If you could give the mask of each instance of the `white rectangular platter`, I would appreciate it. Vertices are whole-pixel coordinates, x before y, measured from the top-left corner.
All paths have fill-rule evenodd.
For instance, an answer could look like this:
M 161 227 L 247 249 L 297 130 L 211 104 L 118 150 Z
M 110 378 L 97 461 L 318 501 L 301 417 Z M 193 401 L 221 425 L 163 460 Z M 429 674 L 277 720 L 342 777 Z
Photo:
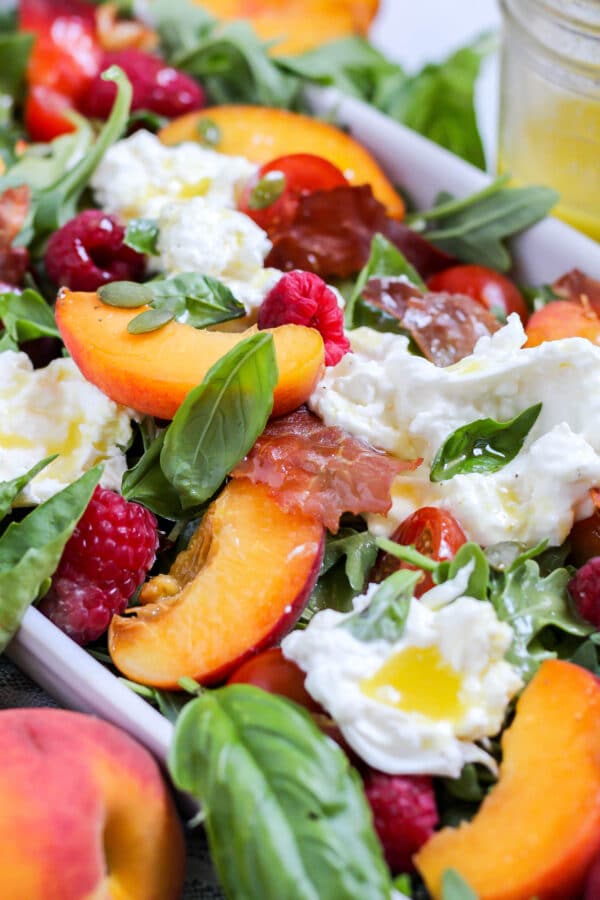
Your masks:
M 165 760 L 172 734 L 172 726 L 165 718 L 123 684 L 89 654 L 68 638 L 35 609 L 30 608 L 7 651 L 10 658 L 63 705 L 98 715 L 125 729 L 143 743 L 161 760 Z M 482 188 L 491 179 L 487 175 L 359 101 L 341 97 L 333 91 L 310 91 L 310 101 L 316 113 L 324 114 L 334 110 L 336 116 L 379 160 L 393 181 L 404 186 L 419 205 L 427 208 L 441 189 L 462 197 Z M 529 283 L 549 282 L 572 268 L 580 268 L 593 277 L 600 278 L 600 246 L 557 220 L 548 218 L 516 239 L 513 247 L 517 278 Z

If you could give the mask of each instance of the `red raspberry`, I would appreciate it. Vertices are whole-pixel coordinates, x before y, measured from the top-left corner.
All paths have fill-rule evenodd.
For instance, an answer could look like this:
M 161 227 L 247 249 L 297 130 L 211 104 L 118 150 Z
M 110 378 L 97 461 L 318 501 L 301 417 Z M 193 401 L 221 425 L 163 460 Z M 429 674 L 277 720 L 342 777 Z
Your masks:
M 103 284 L 119 280 L 137 281 L 143 276 L 145 268 L 145 257 L 124 244 L 125 229 L 115 218 L 97 210 L 86 210 L 73 218 L 50 237 L 45 254 L 45 264 L 48 275 L 56 284 L 80 291 L 93 291 Z
M 41 611 L 79 644 L 86 644 L 100 637 L 106 630 L 113 614 L 122 612 L 153 564 L 158 543 L 156 518 L 138 503 L 129 502 L 115 492 L 97 487 L 86 510 L 65 547 L 49 591 L 39 606 Z
M 412 857 L 431 836 L 439 821 L 434 791 L 431 778 L 427 776 L 388 775 L 371 769 L 366 775 L 364 783 L 365 791 L 373 816 L 375 829 L 383 847 L 385 858 L 393 873 L 414 872 Z
M 574 602 L 579 615 L 597 628 L 600 628 L 600 555 L 592 558 L 579 569 L 568 584 L 568 590 Z
M 121 67 L 131 82 L 133 90 L 131 110 L 147 110 L 169 118 L 174 118 L 188 112 L 200 109 L 205 105 L 205 95 L 200 85 L 190 76 L 168 65 L 163 59 L 137 49 L 128 49 L 104 52 L 101 71 L 114 64 Z M 104 119 L 108 118 L 115 98 L 117 89 L 115 83 L 104 81 L 98 73 L 79 102 L 79 109 L 88 117 Z
M 336 365 L 350 348 L 350 344 L 344 333 L 343 322 L 343 313 L 333 292 L 320 277 L 312 273 L 298 270 L 285 274 L 270 291 L 261 305 L 258 314 L 258 329 L 265 329 L 287 324 L 298 324 L 313 328 L 321 333 L 325 346 L 325 362 L 327 366 Z

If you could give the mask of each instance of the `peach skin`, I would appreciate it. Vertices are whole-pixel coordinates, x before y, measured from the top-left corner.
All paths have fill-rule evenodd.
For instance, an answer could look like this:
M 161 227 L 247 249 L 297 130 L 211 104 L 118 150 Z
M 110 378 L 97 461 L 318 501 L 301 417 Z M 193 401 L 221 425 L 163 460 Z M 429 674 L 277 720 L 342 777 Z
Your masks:
M 96 293 L 79 293 L 61 289 L 55 308 L 57 324 L 66 347 L 84 376 L 112 399 L 143 413 L 166 419 L 172 418 L 190 390 L 200 383 L 212 365 L 244 338 L 255 332 L 255 327 L 240 333 L 198 329 L 173 321 L 157 331 L 139 335 L 128 334 L 127 324 L 141 309 L 122 309 L 103 304 Z M 321 374 L 324 363 L 323 339 L 316 330 L 296 325 L 286 325 L 270 330 L 273 335 L 279 374 L 275 389 L 273 415 L 280 415 L 292 411 L 307 400 Z
M 115 666 L 128 677 L 143 684 L 176 689 L 180 678 L 188 676 L 204 684 L 222 680 L 250 653 L 275 643 L 292 628 L 308 599 L 319 572 L 324 543 L 324 527 L 315 520 L 300 513 L 284 512 L 263 485 L 253 484 L 244 478 L 230 481 L 206 514 L 186 550 L 179 554 L 169 574 L 156 576 L 143 587 L 140 597 L 141 607 L 132 608 L 129 615 L 114 616 L 109 629 L 109 650 Z
M 526 327 L 527 341 L 525 346 L 530 347 L 536 346 L 546 341 L 558 340 L 563 338 L 574 337 L 586 338 L 596 344 L 600 344 L 600 318 L 591 306 L 576 302 L 561 300 L 549 303 L 541 309 L 533 313 L 529 319 Z
M 518 701 L 515 720 L 502 738 L 503 758 L 498 783 L 486 798 L 472 821 L 455 828 L 446 828 L 434 835 L 415 857 L 416 865 L 433 897 L 440 900 L 442 874 L 448 867 L 457 870 L 481 900 L 575 900 L 580 896 L 588 868 L 600 850 L 600 681 L 589 671 L 567 662 L 553 660 L 544 662 Z
M 292 153 L 308 153 L 323 157 L 338 167 L 353 185 L 370 184 L 376 198 L 386 206 L 388 214 L 395 218 L 402 218 L 405 210 L 403 201 L 376 161 L 360 143 L 335 126 L 308 116 L 280 109 L 256 106 L 223 105 L 188 114 L 174 120 L 159 132 L 160 139 L 167 145 L 200 140 L 199 124 L 206 119 L 212 122 L 219 128 L 220 141 L 213 149 L 226 154 L 244 156 L 254 163 L 261 164 Z
M 15 709 L 0 712 L 0 840 L 1 894 L 4 900 L 90 900 L 110 897 L 117 900 L 176 900 L 181 896 L 184 868 L 184 846 L 181 828 L 171 799 L 158 768 L 149 753 L 126 734 L 111 725 L 83 714 L 50 709 Z

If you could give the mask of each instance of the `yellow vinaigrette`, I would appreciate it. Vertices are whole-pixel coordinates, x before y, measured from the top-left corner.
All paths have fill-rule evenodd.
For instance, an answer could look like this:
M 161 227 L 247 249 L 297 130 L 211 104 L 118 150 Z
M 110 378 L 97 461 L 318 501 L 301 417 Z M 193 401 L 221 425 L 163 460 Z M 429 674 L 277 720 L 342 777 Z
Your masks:
M 406 712 L 417 713 L 431 719 L 459 722 L 465 714 L 466 707 L 460 696 L 462 684 L 461 676 L 444 660 L 436 646 L 424 647 L 410 647 L 392 657 L 372 676 L 361 681 L 360 686 L 363 693 L 372 699 L 395 707 Z

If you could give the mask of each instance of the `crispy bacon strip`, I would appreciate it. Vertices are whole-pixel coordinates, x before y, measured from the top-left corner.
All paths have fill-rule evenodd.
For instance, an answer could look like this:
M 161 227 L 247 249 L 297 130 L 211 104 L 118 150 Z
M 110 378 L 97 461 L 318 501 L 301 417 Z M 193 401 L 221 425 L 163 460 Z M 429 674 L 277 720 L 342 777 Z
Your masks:
M 364 288 L 363 297 L 369 304 L 384 311 L 398 320 L 403 328 L 409 333 L 425 357 L 439 366 L 448 366 L 471 354 L 480 337 L 491 334 L 499 329 L 500 325 L 493 315 L 481 304 L 467 296 L 450 294 L 443 292 L 423 294 L 416 288 L 396 279 L 371 279 Z
M 398 473 L 415 470 L 423 460 L 404 461 L 395 458 L 346 433 L 341 428 L 328 426 L 304 407 L 289 415 L 272 421 L 259 438 L 248 456 L 237 466 L 231 475 L 268 485 L 280 506 L 286 511 L 299 510 L 319 520 L 333 533 L 337 532 L 342 513 L 387 513 L 391 506 L 390 486 Z
M 269 233 L 273 246 L 265 264 L 285 270 L 299 269 L 314 272 L 322 277 L 347 277 L 361 269 L 367 262 L 373 237 L 377 233 L 382 233 L 403 252 L 406 257 L 419 271 L 424 278 L 452 264 L 453 258 L 435 247 L 404 224 L 388 217 L 385 207 L 374 197 L 370 186 L 341 186 L 325 191 L 316 191 L 301 197 L 292 221 Z
M 21 185 L 16 187 L 9 188 L 0 195 L 0 281 L 6 290 L 20 285 L 28 265 L 29 257 L 27 249 L 23 247 L 13 247 L 12 243 L 19 233 L 25 221 L 29 207 L 30 193 L 28 186 Z
M 570 300 L 577 302 L 588 302 L 596 313 L 600 315 L 600 281 L 594 279 L 577 269 L 574 269 L 567 273 L 555 282 L 552 286 L 553 290 L 563 299 Z

